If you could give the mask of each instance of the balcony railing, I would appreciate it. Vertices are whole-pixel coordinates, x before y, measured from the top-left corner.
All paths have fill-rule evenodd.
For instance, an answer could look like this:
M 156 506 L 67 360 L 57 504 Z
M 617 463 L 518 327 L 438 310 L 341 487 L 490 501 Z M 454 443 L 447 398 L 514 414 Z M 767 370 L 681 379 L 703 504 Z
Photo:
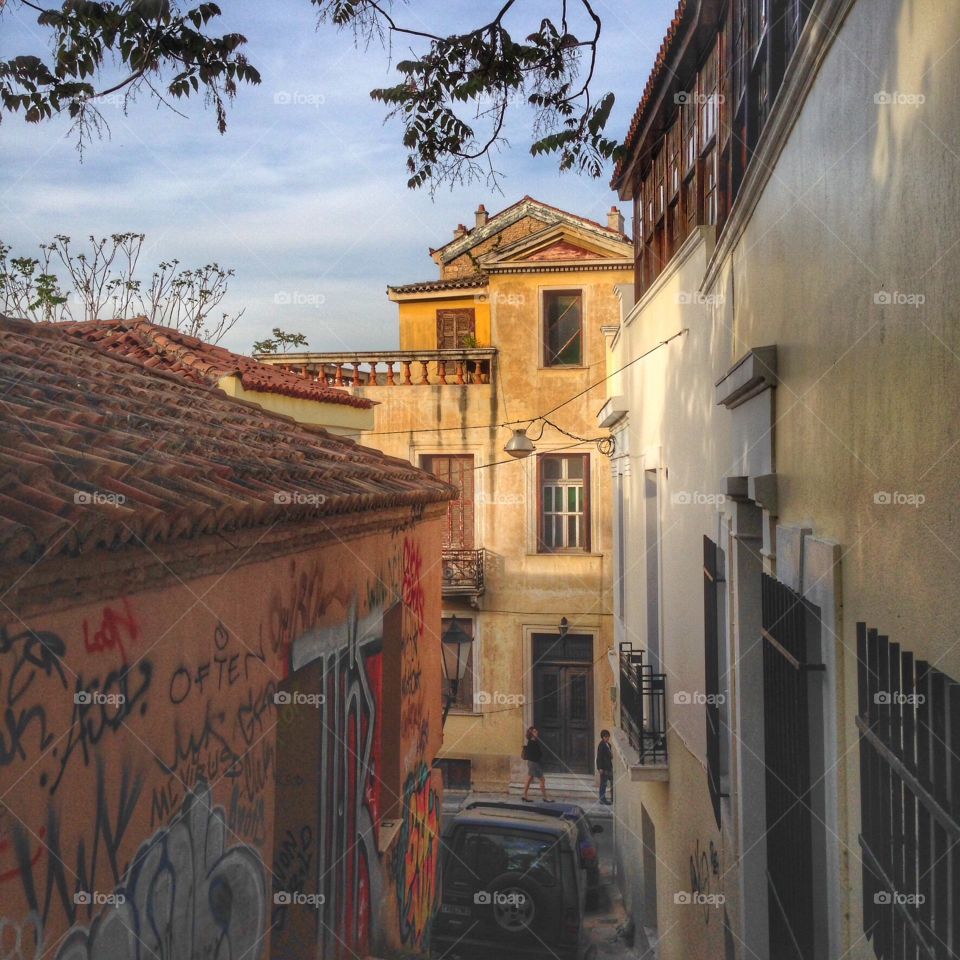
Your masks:
M 620 686 L 620 726 L 639 755 L 641 764 L 665 764 L 667 760 L 667 747 L 665 709 L 665 673 L 654 673 L 650 665 L 643 662 L 643 651 L 634 649 L 631 643 L 620 643 L 619 648 Z
M 484 552 L 483 548 L 474 550 L 452 549 L 443 549 L 442 554 L 442 592 L 444 596 L 461 596 L 474 597 L 484 593 Z
M 497 351 L 495 347 L 465 349 L 410 351 L 384 351 L 319 353 L 257 354 L 256 359 L 264 363 L 278 366 L 323 384 L 336 387 L 354 387 L 482 384 L 491 382 Z

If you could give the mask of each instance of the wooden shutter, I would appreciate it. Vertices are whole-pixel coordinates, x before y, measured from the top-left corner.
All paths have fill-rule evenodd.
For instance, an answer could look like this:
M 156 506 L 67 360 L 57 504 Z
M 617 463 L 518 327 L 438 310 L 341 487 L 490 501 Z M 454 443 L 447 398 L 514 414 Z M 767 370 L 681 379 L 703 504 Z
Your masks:
M 437 349 L 457 349 L 461 347 L 463 338 L 469 336 L 475 336 L 475 310 L 470 308 L 436 310 L 437 326 Z

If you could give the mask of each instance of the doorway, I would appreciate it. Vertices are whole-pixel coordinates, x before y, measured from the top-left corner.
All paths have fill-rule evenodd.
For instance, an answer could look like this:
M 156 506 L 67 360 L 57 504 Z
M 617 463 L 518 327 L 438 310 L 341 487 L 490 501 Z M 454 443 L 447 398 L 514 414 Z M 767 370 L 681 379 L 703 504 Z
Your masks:
M 564 637 L 548 634 L 533 634 L 533 725 L 537 727 L 543 747 L 543 766 L 547 773 L 591 773 L 593 769 L 593 639 L 590 635 L 568 634 Z

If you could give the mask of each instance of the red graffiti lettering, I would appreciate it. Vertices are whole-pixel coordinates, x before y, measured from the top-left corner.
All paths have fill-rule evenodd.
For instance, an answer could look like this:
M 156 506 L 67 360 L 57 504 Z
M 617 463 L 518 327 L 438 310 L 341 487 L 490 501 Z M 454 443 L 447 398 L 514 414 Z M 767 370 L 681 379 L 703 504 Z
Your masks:
M 118 650 L 124 664 L 128 663 L 125 644 L 133 644 L 139 641 L 141 637 L 140 626 L 127 600 L 122 598 L 123 612 L 118 611 L 111 607 L 105 607 L 102 612 L 100 621 L 96 628 L 92 628 L 88 620 L 83 621 L 82 627 L 85 650 L 89 653 L 101 653 Z

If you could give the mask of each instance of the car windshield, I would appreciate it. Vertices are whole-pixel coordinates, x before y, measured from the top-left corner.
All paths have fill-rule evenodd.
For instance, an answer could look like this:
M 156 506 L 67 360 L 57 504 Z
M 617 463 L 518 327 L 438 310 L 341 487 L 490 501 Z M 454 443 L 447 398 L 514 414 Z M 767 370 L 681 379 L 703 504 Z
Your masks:
M 526 875 L 540 884 L 549 885 L 557 882 L 559 871 L 557 843 L 555 838 L 534 833 L 506 830 L 497 831 L 477 829 L 465 830 L 462 845 L 458 845 L 460 862 L 454 869 L 459 873 L 459 867 L 470 871 L 477 880 L 486 883 L 507 872 L 516 872 Z

